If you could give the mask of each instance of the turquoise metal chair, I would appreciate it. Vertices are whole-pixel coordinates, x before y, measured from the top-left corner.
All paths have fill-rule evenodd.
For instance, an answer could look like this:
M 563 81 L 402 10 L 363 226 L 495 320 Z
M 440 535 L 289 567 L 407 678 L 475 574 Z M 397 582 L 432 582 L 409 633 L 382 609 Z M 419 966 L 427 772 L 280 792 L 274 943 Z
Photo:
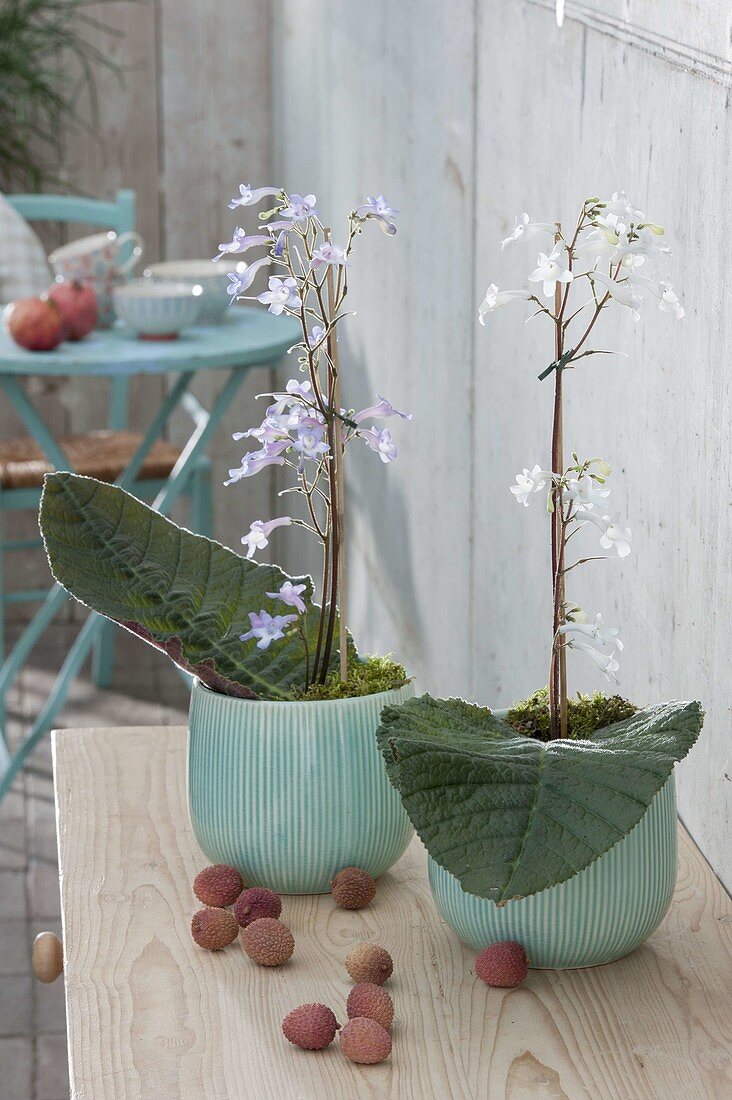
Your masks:
M 5 198 L 27 221 L 53 221 L 63 223 L 79 223 L 115 231 L 120 235 L 135 229 L 136 198 L 132 190 L 121 190 L 113 202 L 63 195 L 10 195 Z M 10 604 L 44 601 L 49 589 L 7 590 L 5 586 L 5 555 L 10 552 L 25 552 L 42 547 L 41 539 L 6 540 L 3 533 L 3 515 L 20 509 L 37 511 L 41 493 L 41 483 L 14 488 L 5 487 L 0 473 L 0 667 L 5 657 L 5 631 L 6 609 Z M 195 462 L 182 492 L 190 498 L 190 525 L 195 532 L 211 534 L 211 479 L 210 460 L 202 454 Z M 113 674 L 116 629 L 113 623 L 106 623 L 94 643 L 92 669 L 95 685 L 108 688 Z M 126 433 L 128 426 L 129 376 L 123 375 L 111 378 L 108 429 L 114 433 Z M 143 468 L 130 488 L 131 492 L 142 499 L 153 500 L 166 485 L 165 478 Z M 48 451 L 47 430 L 28 402 L 25 420 L 31 422 L 34 440 Z M 0 730 L 5 716 L 4 698 L 0 697 Z M 35 644 L 43 632 L 44 624 L 39 622 Z M 19 440 L 20 450 L 29 440 Z M 100 439 L 99 444 L 103 451 L 104 441 Z

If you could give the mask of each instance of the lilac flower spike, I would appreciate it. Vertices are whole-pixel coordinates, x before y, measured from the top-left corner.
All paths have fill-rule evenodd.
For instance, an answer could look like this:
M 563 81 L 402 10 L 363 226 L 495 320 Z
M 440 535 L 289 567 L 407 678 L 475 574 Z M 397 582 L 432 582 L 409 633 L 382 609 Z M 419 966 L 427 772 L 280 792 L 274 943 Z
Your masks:
M 380 431 L 373 425 L 371 429 L 361 430 L 359 433 L 366 443 L 380 458 L 383 463 L 388 463 L 393 461 L 397 458 L 398 452 L 397 445 L 393 442 L 391 432 L 387 429 Z
M 289 580 L 284 582 L 279 591 L 275 592 L 267 592 L 266 595 L 274 599 L 279 599 L 287 605 L 295 607 L 298 612 L 302 614 L 306 613 L 307 609 L 306 605 L 301 597 L 301 593 L 306 590 L 306 584 L 294 585 Z
M 350 266 L 346 258 L 345 249 L 330 242 L 326 242 L 314 250 L 311 265 L 312 269 L 317 269 L 325 265 L 336 266 Z
M 411 420 L 413 414 L 401 412 L 395 408 L 381 395 L 375 394 L 379 398 L 379 402 L 356 413 L 352 418 L 355 423 L 358 424 L 367 419 L 387 418 L 395 415 L 404 420 Z
M 244 252 L 251 248 L 267 244 L 271 244 L 271 238 L 267 235 L 255 235 L 247 236 L 246 231 L 240 227 L 236 227 L 230 242 L 219 243 L 219 253 L 214 258 L 214 262 L 218 261 L 226 254 L 239 254 Z
M 268 305 L 268 311 L 272 314 L 278 316 L 282 314 L 285 309 L 298 309 L 303 304 L 297 292 L 298 288 L 297 281 L 291 277 L 281 279 L 271 275 L 269 279 L 269 289 L 258 296 L 258 301 Z
M 291 517 L 287 516 L 267 521 L 256 520 L 251 524 L 249 533 L 241 538 L 241 543 L 247 547 L 247 558 L 251 559 L 256 551 L 266 548 L 269 541 L 269 537 L 274 529 L 283 526 L 291 525 L 292 521 Z
M 241 184 L 239 187 L 240 196 L 234 198 L 229 202 L 228 207 L 233 210 L 239 207 L 245 207 L 253 205 L 259 202 L 264 196 L 277 195 L 281 193 L 281 189 L 274 187 L 264 187 L 253 189 L 247 184 Z
M 384 195 L 368 196 L 366 202 L 355 209 L 354 214 L 362 220 L 371 219 L 376 220 L 383 232 L 389 235 L 395 235 L 397 228 L 393 220 L 398 211 L 390 207 Z
M 284 637 L 284 629 L 289 623 L 297 620 L 297 615 L 278 615 L 272 616 L 263 609 L 258 613 L 249 612 L 249 616 L 251 627 L 249 631 L 239 636 L 242 642 L 257 637 L 257 648 L 261 650 L 268 649 L 272 641 L 277 640 Z

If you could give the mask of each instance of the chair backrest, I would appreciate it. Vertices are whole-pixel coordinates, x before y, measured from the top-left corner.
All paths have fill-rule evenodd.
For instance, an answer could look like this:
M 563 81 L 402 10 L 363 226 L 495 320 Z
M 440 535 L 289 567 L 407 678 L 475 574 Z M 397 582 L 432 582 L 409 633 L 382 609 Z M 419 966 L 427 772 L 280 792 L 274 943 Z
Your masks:
M 6 195 L 6 200 L 28 221 L 52 221 L 66 223 L 80 223 L 113 230 L 121 234 L 135 229 L 136 198 L 133 190 L 119 190 L 113 202 L 73 196 L 48 194 Z

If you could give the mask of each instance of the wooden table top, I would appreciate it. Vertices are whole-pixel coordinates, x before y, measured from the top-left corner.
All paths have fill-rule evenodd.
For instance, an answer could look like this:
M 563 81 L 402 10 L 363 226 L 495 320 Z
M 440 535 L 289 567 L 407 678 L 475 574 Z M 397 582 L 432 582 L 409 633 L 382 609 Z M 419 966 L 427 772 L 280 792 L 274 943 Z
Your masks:
M 362 1097 L 426 1100 L 728 1100 L 732 1093 L 732 904 L 682 828 L 678 889 L 668 917 L 646 945 L 618 963 L 578 971 L 531 971 L 523 987 L 509 991 L 489 990 L 470 973 L 474 956 L 438 917 L 427 884 L 425 855 L 417 841 L 380 884 L 375 902 L 354 914 L 336 908 L 330 897 L 285 897 L 283 917 L 297 941 L 293 959 L 277 971 L 259 968 L 246 957 L 238 941 L 222 953 L 207 953 L 193 944 L 188 927 L 197 905 L 190 886 L 195 873 L 209 862 L 199 850 L 187 819 L 184 727 L 67 730 L 54 736 L 71 1089 L 75 1100 L 350 1100 Z M 394 1049 L 388 1062 L 373 1067 L 350 1064 L 334 1044 L 324 1052 L 304 1052 L 290 1045 L 279 1031 L 283 1015 L 304 1001 L 329 1003 L 343 1023 L 350 982 L 342 962 L 353 943 L 364 938 L 385 945 L 395 960 L 395 973 L 387 987 L 395 1002 Z

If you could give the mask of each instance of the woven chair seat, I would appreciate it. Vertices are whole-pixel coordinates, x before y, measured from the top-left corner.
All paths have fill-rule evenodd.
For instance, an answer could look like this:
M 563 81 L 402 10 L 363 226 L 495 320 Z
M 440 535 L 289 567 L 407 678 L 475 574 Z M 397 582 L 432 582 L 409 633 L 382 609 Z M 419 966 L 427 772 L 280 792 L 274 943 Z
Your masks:
M 142 441 L 142 435 L 126 431 L 98 431 L 69 436 L 58 440 L 61 449 L 68 457 L 70 467 L 77 473 L 94 477 L 104 482 L 113 482 L 128 465 Z M 20 437 L 0 442 L 0 487 L 5 489 L 41 487 L 44 475 L 54 469 L 35 440 L 30 437 Z M 162 479 L 169 475 L 180 455 L 180 449 L 165 441 L 158 441 L 152 446 L 136 480 Z

